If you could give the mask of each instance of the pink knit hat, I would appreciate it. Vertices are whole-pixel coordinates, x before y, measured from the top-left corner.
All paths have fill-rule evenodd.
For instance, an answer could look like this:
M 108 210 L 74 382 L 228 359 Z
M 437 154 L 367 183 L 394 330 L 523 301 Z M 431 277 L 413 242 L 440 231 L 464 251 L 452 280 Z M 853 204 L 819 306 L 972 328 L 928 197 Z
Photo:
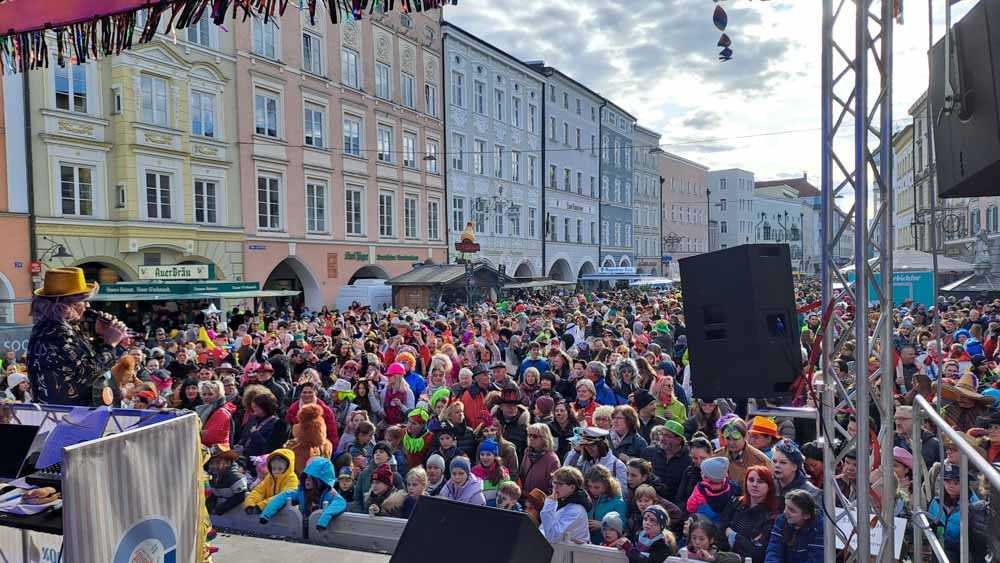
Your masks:
M 904 448 L 898 446 L 894 446 L 893 451 L 893 458 L 907 467 L 912 470 L 914 459 L 913 454 Z
M 406 376 L 406 368 L 402 364 L 398 362 L 393 362 L 387 369 L 387 375 L 391 376 L 396 375 Z

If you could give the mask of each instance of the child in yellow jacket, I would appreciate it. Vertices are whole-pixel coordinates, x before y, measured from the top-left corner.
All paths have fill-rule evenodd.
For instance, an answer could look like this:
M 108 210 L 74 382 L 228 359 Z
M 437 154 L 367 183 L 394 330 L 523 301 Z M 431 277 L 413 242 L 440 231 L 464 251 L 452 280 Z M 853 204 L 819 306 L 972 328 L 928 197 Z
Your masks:
M 269 454 L 267 462 L 267 473 L 263 480 L 252 490 L 245 500 L 244 505 L 246 514 L 260 514 L 272 498 L 284 492 L 297 490 L 299 483 L 298 477 L 293 469 L 295 465 L 295 454 L 289 449 L 279 449 Z

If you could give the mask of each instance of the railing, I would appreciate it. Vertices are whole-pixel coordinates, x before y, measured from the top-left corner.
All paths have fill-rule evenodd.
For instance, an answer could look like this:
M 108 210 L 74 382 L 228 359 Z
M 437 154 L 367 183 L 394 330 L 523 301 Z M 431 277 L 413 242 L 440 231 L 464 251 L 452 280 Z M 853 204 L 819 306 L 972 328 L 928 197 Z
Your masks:
M 920 395 L 915 395 L 913 406 L 913 432 L 911 439 L 914 461 L 911 502 L 913 509 L 912 521 L 914 528 L 914 563 L 921 563 L 923 559 L 922 546 L 925 538 L 939 561 L 949 562 L 944 548 L 934 532 L 934 526 L 926 510 L 929 503 L 923 497 L 923 473 L 926 469 L 920 452 L 922 420 L 923 416 L 935 426 L 939 437 L 947 436 L 960 452 L 960 518 L 962 523 L 960 541 L 960 563 L 969 563 L 969 490 L 968 471 L 970 462 L 989 482 L 993 489 L 1000 489 L 1000 475 L 991 464 L 963 439 L 962 434 L 951 427 L 938 413 L 933 405 Z M 942 468 L 945 461 L 941 458 Z

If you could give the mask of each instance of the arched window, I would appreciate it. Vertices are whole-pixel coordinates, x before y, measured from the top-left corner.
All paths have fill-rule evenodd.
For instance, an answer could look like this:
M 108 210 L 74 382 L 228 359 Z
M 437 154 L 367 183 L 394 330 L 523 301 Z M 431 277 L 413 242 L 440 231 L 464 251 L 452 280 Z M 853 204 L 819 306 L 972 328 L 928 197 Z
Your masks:
M 766 242 L 767 241 L 771 240 L 771 226 L 766 221 L 763 226 L 763 238 Z
M 970 218 L 969 222 L 970 226 L 970 233 L 974 235 L 974 234 L 978 233 L 981 228 L 981 220 L 980 211 L 978 207 L 970 209 Z

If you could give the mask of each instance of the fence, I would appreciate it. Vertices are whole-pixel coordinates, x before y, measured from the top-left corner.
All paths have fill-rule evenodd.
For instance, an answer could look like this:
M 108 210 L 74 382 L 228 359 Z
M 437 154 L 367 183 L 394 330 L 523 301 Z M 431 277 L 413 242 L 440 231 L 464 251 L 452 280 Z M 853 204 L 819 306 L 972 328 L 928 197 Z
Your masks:
M 921 396 L 916 394 L 913 405 L 914 422 L 911 442 L 914 453 L 914 462 L 911 503 L 913 508 L 912 522 L 914 529 L 914 563 L 921 563 L 923 559 L 923 541 L 927 540 L 932 551 L 939 561 L 948 562 L 944 547 L 935 533 L 933 524 L 927 511 L 930 499 L 924 498 L 924 472 L 930 469 L 925 467 L 920 452 L 922 420 L 924 418 L 936 428 L 939 437 L 947 436 L 960 452 L 960 518 L 962 524 L 960 538 L 960 563 L 970 562 L 969 545 L 969 464 L 971 463 L 988 481 L 993 490 L 1000 490 L 1000 475 L 987 460 L 963 439 L 961 433 L 952 428 L 938 413 L 933 405 Z M 993 501 L 1000 502 L 1000 498 Z

